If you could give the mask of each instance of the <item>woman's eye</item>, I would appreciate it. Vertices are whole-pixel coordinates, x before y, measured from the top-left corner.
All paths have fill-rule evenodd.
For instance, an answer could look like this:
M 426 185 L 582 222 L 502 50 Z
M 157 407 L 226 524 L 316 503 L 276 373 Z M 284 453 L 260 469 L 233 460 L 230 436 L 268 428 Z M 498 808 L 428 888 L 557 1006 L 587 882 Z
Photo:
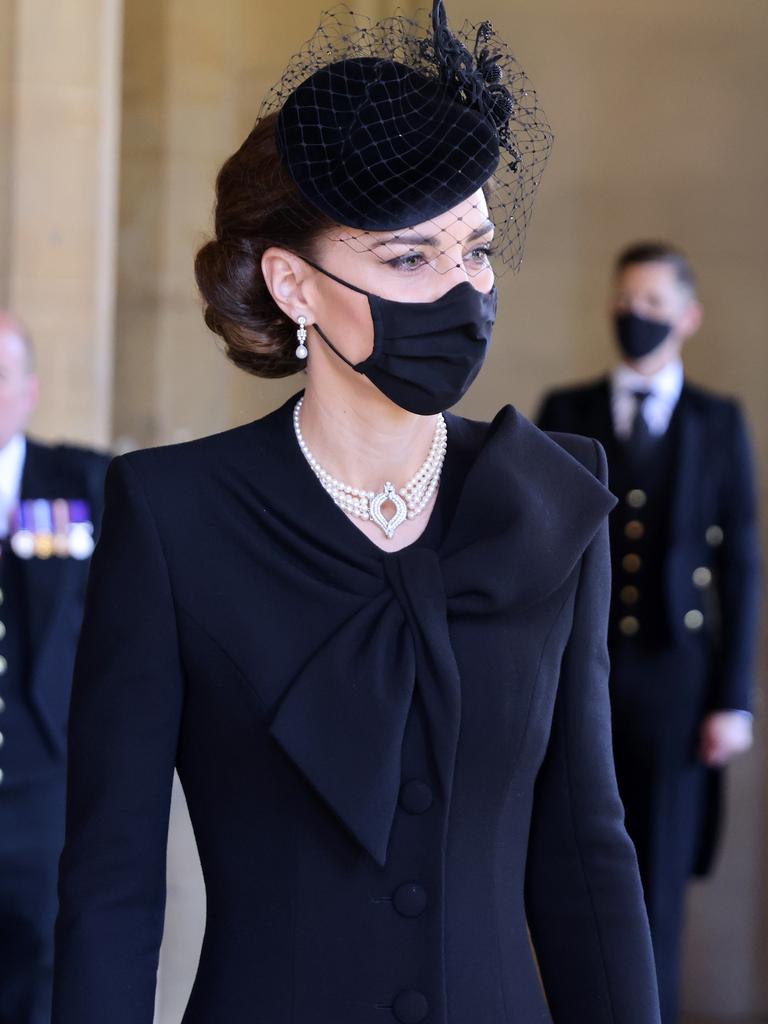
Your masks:
M 411 252 L 387 261 L 386 265 L 390 266 L 397 270 L 413 271 L 430 264 L 422 252 Z M 473 262 L 486 266 L 497 250 L 490 242 L 472 249 L 465 258 Z
M 488 263 L 493 255 L 494 255 L 498 252 L 498 248 L 491 243 L 487 243 L 472 250 L 469 255 L 473 260 L 484 263 Z
M 395 258 L 386 262 L 387 265 L 397 269 L 408 271 L 416 270 L 421 266 L 426 264 L 423 254 L 418 252 L 412 252 Z

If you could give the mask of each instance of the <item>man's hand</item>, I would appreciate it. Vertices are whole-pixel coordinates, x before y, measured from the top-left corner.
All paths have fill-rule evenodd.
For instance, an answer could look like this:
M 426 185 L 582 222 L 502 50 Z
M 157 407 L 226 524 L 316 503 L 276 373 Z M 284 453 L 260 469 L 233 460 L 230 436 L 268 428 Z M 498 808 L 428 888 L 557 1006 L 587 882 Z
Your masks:
M 753 725 L 751 716 L 740 711 L 719 711 L 709 714 L 704 720 L 701 727 L 699 756 L 704 763 L 715 768 L 727 764 L 735 755 L 745 752 L 753 745 Z

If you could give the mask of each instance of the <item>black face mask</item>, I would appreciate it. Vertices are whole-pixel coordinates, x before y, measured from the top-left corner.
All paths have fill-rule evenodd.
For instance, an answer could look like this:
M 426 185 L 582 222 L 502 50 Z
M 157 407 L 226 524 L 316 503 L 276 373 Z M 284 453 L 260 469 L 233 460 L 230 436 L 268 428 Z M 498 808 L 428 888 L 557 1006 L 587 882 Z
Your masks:
M 656 321 L 644 318 L 632 313 L 624 313 L 615 316 L 615 328 L 617 340 L 621 351 L 628 357 L 632 359 L 638 359 L 648 355 L 667 339 L 673 329 L 673 325 L 667 322 Z
M 495 286 L 487 293 L 478 292 L 469 282 L 462 282 L 432 302 L 397 302 L 372 294 L 341 279 L 306 259 L 310 265 L 338 283 L 367 296 L 374 327 L 373 353 L 361 362 L 354 364 L 337 349 L 317 324 L 313 325 L 327 345 L 346 363 L 356 371 L 368 377 L 379 390 L 401 408 L 419 415 L 432 415 L 452 407 L 463 397 L 478 374 L 490 345 L 497 304 L 497 291 Z

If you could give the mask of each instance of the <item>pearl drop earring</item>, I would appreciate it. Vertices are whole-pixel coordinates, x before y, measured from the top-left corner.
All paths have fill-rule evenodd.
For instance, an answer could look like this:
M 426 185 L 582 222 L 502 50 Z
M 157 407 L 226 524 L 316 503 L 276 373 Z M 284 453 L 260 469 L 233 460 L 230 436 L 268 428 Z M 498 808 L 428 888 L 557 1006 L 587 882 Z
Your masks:
M 297 340 L 298 344 L 296 349 L 295 354 L 298 359 L 306 359 L 308 354 L 308 350 L 306 346 L 307 333 L 306 328 L 306 317 L 302 315 L 298 317 L 298 328 L 296 332 Z

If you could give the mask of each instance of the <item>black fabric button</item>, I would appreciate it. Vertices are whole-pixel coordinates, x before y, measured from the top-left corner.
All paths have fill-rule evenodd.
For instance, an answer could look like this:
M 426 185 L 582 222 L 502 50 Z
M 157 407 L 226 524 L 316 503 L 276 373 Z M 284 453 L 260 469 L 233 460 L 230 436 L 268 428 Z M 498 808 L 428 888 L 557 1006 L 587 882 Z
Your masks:
M 429 784 L 421 780 L 414 779 L 406 782 L 402 786 L 400 792 L 400 804 L 405 811 L 412 814 L 421 814 L 429 809 L 433 801 L 433 792 Z
M 427 907 L 427 896 L 425 890 L 416 883 L 405 883 L 396 890 L 393 899 L 394 906 L 398 913 L 406 917 L 418 917 Z
M 401 1024 L 419 1024 L 427 1015 L 430 1006 L 425 996 L 417 990 L 405 990 L 398 995 L 394 1001 L 393 1008 L 394 1015 Z

